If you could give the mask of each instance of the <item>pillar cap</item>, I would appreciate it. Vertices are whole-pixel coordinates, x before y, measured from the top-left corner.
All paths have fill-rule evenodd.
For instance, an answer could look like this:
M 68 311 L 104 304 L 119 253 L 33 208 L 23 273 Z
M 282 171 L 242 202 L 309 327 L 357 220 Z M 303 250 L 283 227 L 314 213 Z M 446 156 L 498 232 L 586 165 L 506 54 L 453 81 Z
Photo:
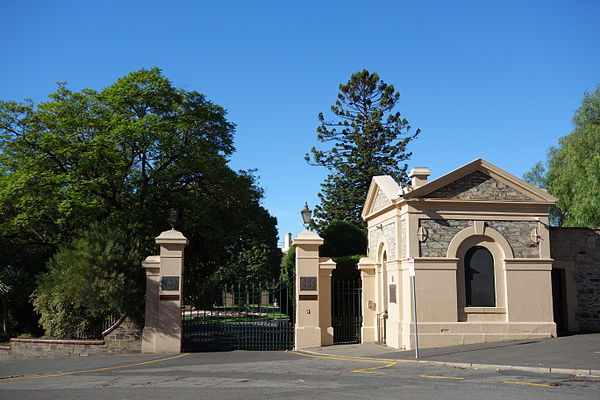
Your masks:
M 293 239 L 292 244 L 293 246 L 304 245 L 321 245 L 324 243 L 324 239 L 317 234 L 313 232 L 307 230 L 298 234 L 296 238 Z
M 332 270 L 336 269 L 337 263 L 330 258 L 328 257 L 320 257 L 319 260 L 319 268 L 322 270 Z
M 358 269 L 361 270 L 368 270 L 375 269 L 375 268 L 377 264 L 376 260 L 373 259 L 368 257 L 362 257 L 359 261 L 358 265 Z
M 190 242 L 188 240 L 181 232 L 173 229 L 166 231 L 162 232 L 159 236 L 155 238 L 155 242 L 160 245 L 163 244 L 179 244 L 185 246 Z

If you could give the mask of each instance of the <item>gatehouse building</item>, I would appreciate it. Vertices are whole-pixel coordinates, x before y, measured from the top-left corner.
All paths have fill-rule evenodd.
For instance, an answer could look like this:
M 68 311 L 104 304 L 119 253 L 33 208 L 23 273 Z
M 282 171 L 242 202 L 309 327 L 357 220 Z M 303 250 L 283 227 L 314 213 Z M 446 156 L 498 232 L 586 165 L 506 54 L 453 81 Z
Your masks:
M 430 174 L 428 168 L 414 168 L 409 172 L 410 185 L 401 186 L 389 176 L 376 176 L 372 180 L 362 215 L 368 226 L 368 254 L 358 265 L 362 280 L 362 342 L 382 342 L 394 348 L 412 349 L 415 345 L 415 330 L 411 276 L 415 279 L 416 315 L 419 345 L 423 348 L 515 340 L 549 338 L 557 335 L 557 329 L 562 332 L 599 329 L 599 299 L 595 295 L 600 283 L 588 290 L 585 285 L 595 279 L 600 282 L 600 269 L 585 251 L 581 254 L 580 247 L 590 250 L 600 246 L 598 230 L 584 228 L 580 231 L 550 228 L 548 210 L 557 201 L 555 197 L 482 159 L 477 159 L 435 180 L 427 181 Z M 585 243 L 571 243 L 570 248 L 564 246 L 570 231 L 583 237 Z

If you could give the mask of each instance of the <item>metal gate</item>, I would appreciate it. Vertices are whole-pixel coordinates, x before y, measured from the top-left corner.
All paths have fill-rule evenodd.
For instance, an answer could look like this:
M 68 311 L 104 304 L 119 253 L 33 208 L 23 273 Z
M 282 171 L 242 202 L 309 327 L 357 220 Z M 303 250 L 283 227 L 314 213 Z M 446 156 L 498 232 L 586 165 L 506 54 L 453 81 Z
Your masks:
M 340 344 L 361 343 L 362 314 L 361 301 L 362 283 L 360 279 L 356 280 L 337 280 L 334 275 L 332 282 L 332 325 L 334 333 L 334 344 Z
M 182 311 L 182 352 L 246 350 L 291 350 L 294 346 L 294 279 L 287 282 L 279 282 L 270 286 L 248 285 L 232 285 L 212 289 L 199 304 L 203 306 L 184 305 Z

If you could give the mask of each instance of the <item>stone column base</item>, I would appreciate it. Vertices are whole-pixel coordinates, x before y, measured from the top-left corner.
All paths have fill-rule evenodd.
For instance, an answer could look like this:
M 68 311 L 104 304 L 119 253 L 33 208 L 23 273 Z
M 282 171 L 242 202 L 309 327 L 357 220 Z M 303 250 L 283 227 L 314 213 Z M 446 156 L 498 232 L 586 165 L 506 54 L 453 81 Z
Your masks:
M 372 343 L 376 341 L 376 328 L 374 327 L 361 327 L 361 343 Z
M 321 346 L 328 346 L 333 344 L 333 340 L 334 332 L 333 327 L 328 327 L 325 329 L 321 329 Z
M 321 331 L 320 327 L 295 327 L 295 350 L 300 350 L 306 348 L 317 347 L 321 346 Z
M 142 338 L 141 353 L 155 353 L 155 341 L 156 329 L 152 327 L 144 327 L 142 331 Z

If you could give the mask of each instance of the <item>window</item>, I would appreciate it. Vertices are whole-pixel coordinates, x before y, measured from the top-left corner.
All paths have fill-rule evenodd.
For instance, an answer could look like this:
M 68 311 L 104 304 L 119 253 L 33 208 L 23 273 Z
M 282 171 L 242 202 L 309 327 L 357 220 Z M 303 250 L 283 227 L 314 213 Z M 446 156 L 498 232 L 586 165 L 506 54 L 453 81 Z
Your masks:
M 494 262 L 492 254 L 484 247 L 480 246 L 475 246 L 468 250 L 465 256 L 465 273 L 466 307 L 496 307 L 494 269 Z

